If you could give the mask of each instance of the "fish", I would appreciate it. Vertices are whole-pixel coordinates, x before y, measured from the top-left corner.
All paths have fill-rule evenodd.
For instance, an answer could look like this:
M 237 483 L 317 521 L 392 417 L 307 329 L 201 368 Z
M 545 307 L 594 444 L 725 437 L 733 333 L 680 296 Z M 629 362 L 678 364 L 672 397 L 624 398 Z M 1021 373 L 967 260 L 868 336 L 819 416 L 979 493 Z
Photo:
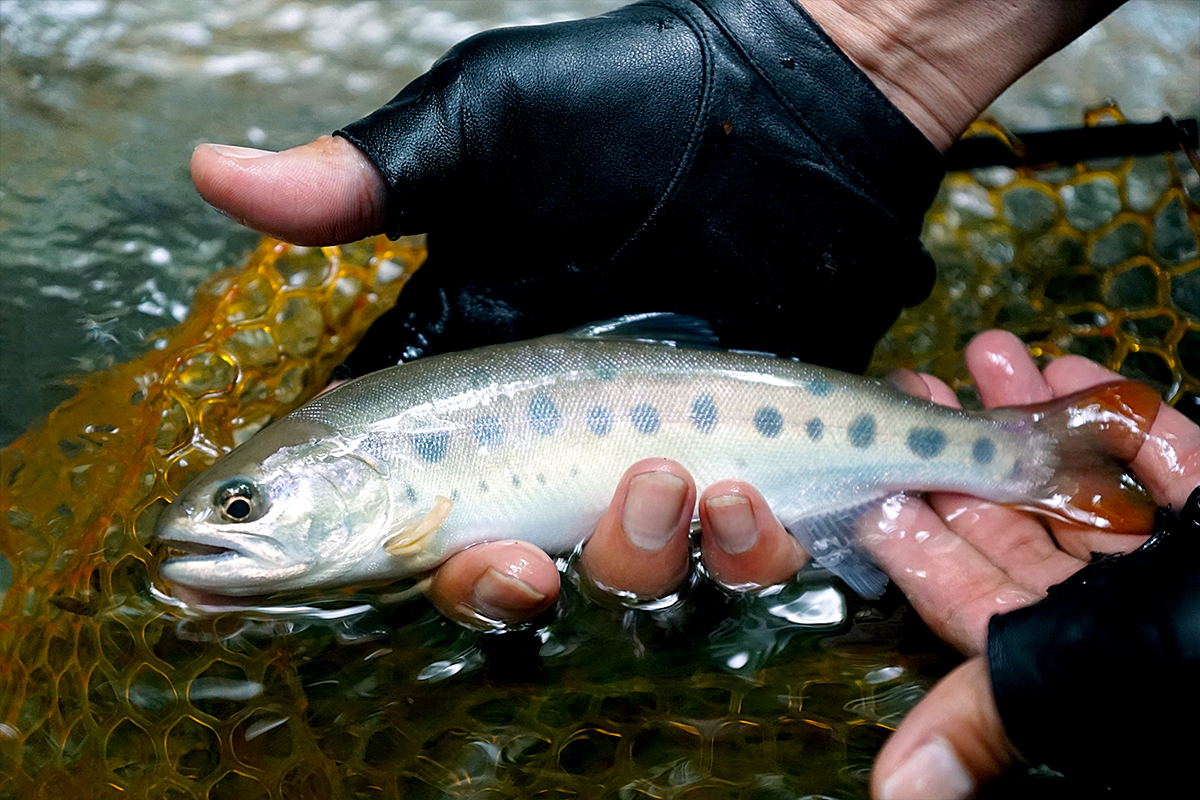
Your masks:
M 780 522 L 818 562 L 864 597 L 879 597 L 888 581 L 854 532 L 863 511 L 900 492 L 954 491 L 1111 532 L 1146 533 L 1152 526 L 1154 503 L 1125 468 L 1145 439 L 1160 404 L 1155 390 L 1132 382 L 1110 384 L 1041 405 L 968 412 L 909 396 L 886 382 L 756 352 L 722 350 L 704 320 L 675 314 L 640 314 L 594 324 L 563 334 L 418 359 L 350 380 L 276 420 L 200 474 L 160 515 L 155 534 L 169 548 L 158 574 L 175 585 L 222 596 L 256 596 L 306 589 L 384 583 L 425 573 L 466 547 L 492 540 L 524 539 L 553 554 L 570 552 L 592 533 L 625 469 L 643 457 L 671 457 L 689 469 L 700 487 L 728 477 L 748 481 L 762 493 Z

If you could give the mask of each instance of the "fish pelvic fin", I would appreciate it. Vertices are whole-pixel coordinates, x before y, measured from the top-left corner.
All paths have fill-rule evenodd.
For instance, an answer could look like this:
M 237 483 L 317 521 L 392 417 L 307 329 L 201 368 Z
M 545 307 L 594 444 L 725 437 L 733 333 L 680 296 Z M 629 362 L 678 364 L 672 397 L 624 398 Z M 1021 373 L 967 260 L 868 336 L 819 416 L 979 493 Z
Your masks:
M 428 537 L 438 529 L 448 516 L 453 506 L 453 501 L 438 494 L 431 509 L 420 519 L 407 521 L 389 531 L 390 536 L 384 541 L 383 548 L 389 555 L 402 556 L 410 556 L 420 551 L 428 540 Z
M 1156 504 L 1147 490 L 1127 468 L 1146 441 L 1161 404 L 1161 397 L 1152 387 L 1133 382 L 1117 382 L 1094 387 L 1044 403 L 1005 410 L 1025 417 L 1037 431 L 1053 438 L 1054 473 L 1037 491 L 1027 507 L 1031 510 L 1064 521 L 1098 528 L 1107 532 L 1130 534 L 1148 534 L 1152 530 Z

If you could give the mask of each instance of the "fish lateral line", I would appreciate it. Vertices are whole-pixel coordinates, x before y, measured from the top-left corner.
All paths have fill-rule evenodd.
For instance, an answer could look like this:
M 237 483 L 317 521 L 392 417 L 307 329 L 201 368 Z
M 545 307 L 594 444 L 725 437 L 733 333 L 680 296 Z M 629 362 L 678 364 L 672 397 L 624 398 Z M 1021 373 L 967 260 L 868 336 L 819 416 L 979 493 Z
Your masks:
M 432 508 L 417 522 L 408 521 L 388 533 L 395 533 L 384 541 L 383 548 L 390 555 L 410 555 L 420 550 L 427 538 L 439 528 L 448 516 L 454 504 L 452 500 L 442 495 L 437 495 Z

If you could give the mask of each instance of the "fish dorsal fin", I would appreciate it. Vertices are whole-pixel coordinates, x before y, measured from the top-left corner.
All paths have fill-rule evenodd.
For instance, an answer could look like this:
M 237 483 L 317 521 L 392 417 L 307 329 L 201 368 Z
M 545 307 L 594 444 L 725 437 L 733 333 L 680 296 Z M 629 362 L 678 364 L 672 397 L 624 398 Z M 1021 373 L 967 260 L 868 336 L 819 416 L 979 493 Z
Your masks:
M 669 312 L 650 312 L 627 315 L 592 323 L 567 331 L 565 335 L 575 338 L 649 342 L 694 349 L 721 349 L 720 341 L 708 322 L 700 317 Z

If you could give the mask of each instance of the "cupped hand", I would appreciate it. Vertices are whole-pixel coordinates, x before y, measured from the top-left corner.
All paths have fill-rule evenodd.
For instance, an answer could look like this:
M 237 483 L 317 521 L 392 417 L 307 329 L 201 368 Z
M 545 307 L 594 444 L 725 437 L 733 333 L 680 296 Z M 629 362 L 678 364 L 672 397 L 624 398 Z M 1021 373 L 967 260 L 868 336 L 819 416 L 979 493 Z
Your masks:
M 872 778 L 872 795 L 881 798 L 970 797 L 981 784 L 999 775 L 1020 757 L 1004 732 L 992 693 L 984 656 L 990 617 L 1039 601 L 1050 586 L 1061 582 L 1086 564 L 1092 552 L 1121 552 L 1135 549 L 1143 539 L 1043 521 L 1016 510 L 956 494 L 932 494 L 923 500 L 909 499 L 876 518 L 863 541 L 933 630 L 969 657 L 914 708 L 881 751 Z M 1076 356 L 1061 357 L 1039 372 L 1020 340 L 1005 332 L 992 331 L 979 335 L 966 350 L 967 363 L 986 407 L 1043 402 L 1120 377 L 1094 363 Z M 1164 404 L 1131 467 L 1158 504 L 1181 508 L 1200 480 L 1200 427 Z M 952 406 L 955 397 L 946 385 L 934 378 L 909 374 L 902 381 L 909 391 Z

